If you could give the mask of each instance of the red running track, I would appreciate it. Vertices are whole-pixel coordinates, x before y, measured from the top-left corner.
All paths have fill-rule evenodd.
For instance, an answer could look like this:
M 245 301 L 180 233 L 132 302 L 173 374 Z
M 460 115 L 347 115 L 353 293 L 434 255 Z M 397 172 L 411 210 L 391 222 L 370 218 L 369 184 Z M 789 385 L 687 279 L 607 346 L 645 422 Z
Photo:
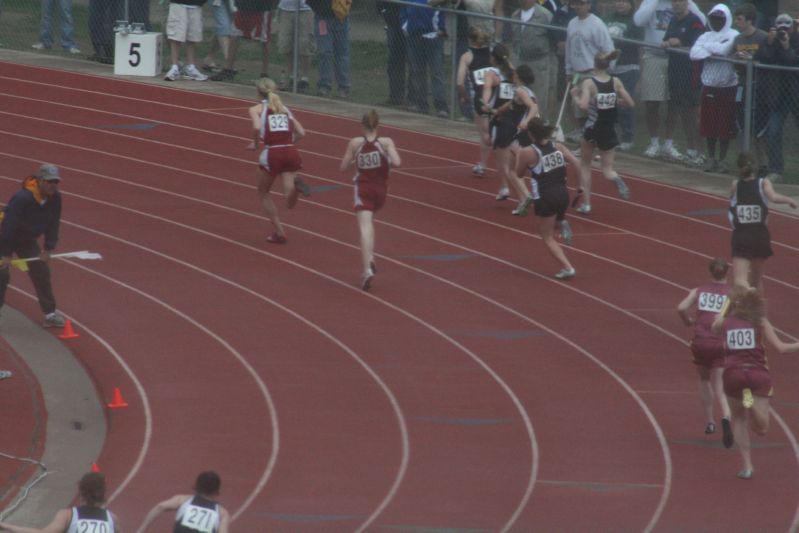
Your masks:
M 776 384 L 771 432 L 755 448 L 756 476 L 750 483 L 736 479 L 740 457 L 705 435 L 693 367 L 675 307 L 688 289 L 704 281 L 708 257 L 729 253 L 724 199 L 630 176 L 634 201 L 620 201 L 598 178 L 592 218 L 571 217 L 576 243 L 568 252 L 579 273 L 571 284 L 552 279 L 556 266 L 534 233 L 534 220 L 510 217 L 508 204 L 493 201 L 495 180 L 468 177 L 475 145 L 383 126 L 400 148 L 404 167 L 393 173 L 390 198 L 377 223 L 378 276 L 371 293 L 360 292 L 357 227 L 351 209 L 351 180 L 336 171 L 347 138 L 358 133 L 357 121 L 295 109 L 309 133 L 301 143 L 305 175 L 316 193 L 290 213 L 283 209 L 290 244 L 278 248 L 263 241 L 269 230 L 254 192 L 255 153 L 245 150 L 250 135 L 246 101 L 120 80 L 0 63 L 0 185 L 6 198 L 41 160 L 63 167 L 65 207 L 60 249 L 90 249 L 104 254 L 100 264 L 63 261 L 54 267 L 60 307 L 90 332 L 70 345 L 106 398 L 120 385 L 132 407 L 109 413 L 110 429 L 100 461 L 113 489 L 111 504 L 126 529 L 135 528 L 153 502 L 188 488 L 199 470 L 213 468 L 223 476 L 223 502 L 234 514 L 236 532 L 360 530 L 557 531 L 783 531 L 797 528 L 799 371 L 796 357 L 771 357 Z M 768 263 L 771 320 L 788 336 L 798 335 L 792 304 L 798 296 L 799 219 L 776 213 L 770 219 L 777 254 Z M 31 300 L 11 294 L 9 303 L 36 317 Z M 12 283 L 26 291 L 28 281 L 16 275 Z

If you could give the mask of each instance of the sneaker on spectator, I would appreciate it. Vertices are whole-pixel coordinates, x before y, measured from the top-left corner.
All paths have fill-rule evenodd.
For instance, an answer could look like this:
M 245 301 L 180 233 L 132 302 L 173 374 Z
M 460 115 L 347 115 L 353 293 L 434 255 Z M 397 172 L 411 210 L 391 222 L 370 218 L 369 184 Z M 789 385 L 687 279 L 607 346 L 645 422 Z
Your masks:
M 63 327 L 65 324 L 65 320 L 62 315 L 56 312 L 53 312 L 46 315 L 43 322 L 43 327 L 47 328 L 56 327 Z
M 81 54 L 81 50 L 76 46 L 70 46 L 72 47 L 65 48 L 65 51 L 69 53 L 69 54 L 76 55 Z
M 716 172 L 718 167 L 718 163 L 716 159 L 712 158 L 707 160 L 705 166 L 704 164 L 703 171 L 706 172 Z
M 443 110 L 438 110 L 436 113 L 437 117 L 442 118 L 449 118 L 449 112 L 445 110 L 441 109 Z
M 631 150 L 633 146 L 631 142 L 622 142 L 622 143 L 618 145 L 618 150 L 621 151 L 626 152 Z
M 195 65 L 191 64 L 184 67 L 183 72 L 183 78 L 188 80 L 199 81 L 204 81 L 208 80 L 208 76 L 204 74 L 197 69 Z
M 694 155 L 686 155 L 685 163 L 689 166 L 695 168 L 702 168 L 707 162 L 707 158 L 703 155 L 698 153 Z
M 782 180 L 782 178 L 781 174 L 774 172 L 770 172 L 764 177 L 768 179 L 772 182 L 778 182 Z
M 320 86 L 317 91 L 317 96 L 321 97 L 325 97 L 325 98 L 330 96 L 330 90 L 326 88 L 321 88 Z
M 164 78 L 167 81 L 175 81 L 181 78 L 181 74 L 180 69 L 178 65 L 173 65 L 166 74 Z
M 652 140 L 649 145 L 644 152 L 645 157 L 655 158 L 660 155 L 661 149 L 659 142 Z
M 209 79 L 212 81 L 225 81 L 234 79 L 235 75 L 237 74 L 237 70 L 224 68 L 220 71 L 212 75 Z
M 38 42 L 34 44 L 33 43 L 32 48 L 36 50 L 48 50 L 52 47 L 48 46 L 47 46 L 40 42 Z
M 300 93 L 307 93 L 309 89 L 310 86 L 309 81 L 306 77 L 303 77 L 298 81 L 297 86 L 297 91 Z
M 672 145 L 663 145 L 660 149 L 660 155 L 664 160 L 668 161 L 677 162 L 681 162 L 685 160 L 685 156 L 681 153 Z

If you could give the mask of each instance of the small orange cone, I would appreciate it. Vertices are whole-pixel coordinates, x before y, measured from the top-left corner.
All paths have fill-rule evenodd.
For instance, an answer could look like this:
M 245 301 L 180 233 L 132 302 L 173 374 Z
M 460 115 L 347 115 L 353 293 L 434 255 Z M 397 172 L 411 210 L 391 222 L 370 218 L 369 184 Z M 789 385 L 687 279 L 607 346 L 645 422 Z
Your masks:
M 114 390 L 112 402 L 107 404 L 108 407 L 114 409 L 119 408 L 123 408 L 128 406 L 128 404 L 123 398 L 120 391 L 119 387 L 115 387 Z
M 100 469 L 97 463 L 92 463 L 91 466 L 91 472 L 94 473 L 99 473 L 100 471 Z
M 57 336 L 61 339 L 70 339 L 77 338 L 80 336 L 74 332 L 71 322 L 71 320 L 67 319 L 64 325 L 63 332 Z

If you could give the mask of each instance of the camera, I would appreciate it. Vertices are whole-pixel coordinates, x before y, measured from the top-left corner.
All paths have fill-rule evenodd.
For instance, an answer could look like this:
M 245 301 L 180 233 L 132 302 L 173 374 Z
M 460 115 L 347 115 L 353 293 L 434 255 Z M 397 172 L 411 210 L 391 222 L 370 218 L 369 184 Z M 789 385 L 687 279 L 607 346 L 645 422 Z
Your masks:
M 784 29 L 778 29 L 777 31 L 777 35 L 778 39 L 783 40 L 787 37 L 787 31 Z

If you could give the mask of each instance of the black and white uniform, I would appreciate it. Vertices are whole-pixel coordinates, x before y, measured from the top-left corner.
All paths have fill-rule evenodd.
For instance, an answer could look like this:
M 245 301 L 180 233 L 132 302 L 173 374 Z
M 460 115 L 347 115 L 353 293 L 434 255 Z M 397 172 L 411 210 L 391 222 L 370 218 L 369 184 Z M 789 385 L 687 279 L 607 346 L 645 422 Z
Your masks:
M 220 526 L 220 520 L 219 505 L 215 501 L 196 495 L 182 504 L 178 509 L 173 533 L 217 533 Z
M 599 150 L 606 151 L 611 150 L 619 144 L 616 131 L 617 115 L 617 95 L 614 84 L 614 78 L 612 75 L 609 80 L 604 82 L 598 81 L 595 77 L 591 79 L 596 86 L 597 92 L 591 99 L 589 103 L 588 114 L 583 137 L 587 141 L 595 144 Z
M 470 90 L 472 94 L 473 104 L 476 113 L 481 116 L 488 115 L 482 108 L 482 94 L 487 72 L 492 68 L 490 58 L 490 47 L 485 47 L 477 48 L 469 47 L 473 57 L 469 67 Z
M 494 115 L 489 124 L 490 136 L 493 148 L 506 148 L 511 145 L 516 135 L 517 127 L 508 117 L 508 112 L 501 115 Z M 491 67 L 500 80 L 500 84 L 492 89 L 491 99 L 487 104 L 494 110 L 498 109 L 506 103 L 512 100 L 514 96 L 514 87 L 510 80 L 508 80 L 498 68 Z
M 86 506 L 72 507 L 72 517 L 66 533 L 115 533 L 115 527 L 112 514 L 107 510 L 102 508 Z
M 749 180 L 738 180 L 736 188 L 730 200 L 729 217 L 733 230 L 731 241 L 732 257 L 737 257 L 749 259 L 764 259 L 770 257 L 773 253 L 770 243 L 770 233 L 767 226 L 768 205 L 763 189 L 763 177 Z
M 522 148 L 529 146 L 533 143 L 527 131 L 523 131 L 519 129 L 519 125 L 528 118 L 529 110 L 525 104 L 517 100 L 515 93 L 514 96 L 509 113 L 517 128 L 516 140 Z M 533 90 L 526 86 L 522 86 L 521 89 L 525 91 L 531 99 L 532 101 L 537 103 L 537 99 Z
M 531 194 L 534 200 L 535 216 L 546 217 L 556 216 L 557 221 L 563 220 L 569 204 L 569 195 L 566 185 L 567 170 L 565 157 L 559 149 L 550 141 L 545 144 L 532 143 L 530 147 L 537 152 L 539 157 L 536 165 L 529 168 L 532 177 L 531 184 Z

